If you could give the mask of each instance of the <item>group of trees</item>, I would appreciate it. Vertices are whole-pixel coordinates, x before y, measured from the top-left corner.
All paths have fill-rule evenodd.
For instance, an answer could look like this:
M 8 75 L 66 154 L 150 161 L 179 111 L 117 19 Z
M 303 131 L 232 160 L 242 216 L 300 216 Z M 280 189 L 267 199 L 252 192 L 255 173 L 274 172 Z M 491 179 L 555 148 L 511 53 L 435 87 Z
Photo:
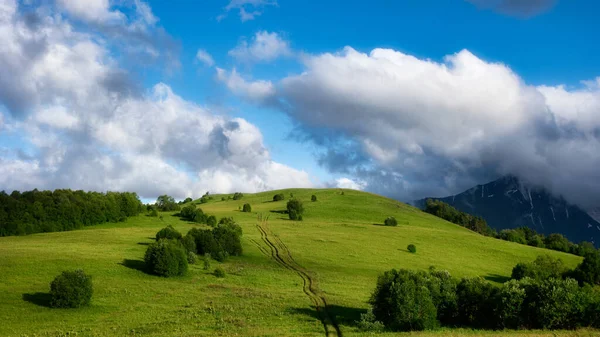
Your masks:
M 123 221 L 128 217 L 136 215 L 143 211 L 143 206 L 136 193 L 122 192 L 110 192 L 104 193 L 94 192 L 74 191 L 67 189 L 59 189 L 52 191 L 40 191 L 36 190 L 23 192 L 15 191 L 10 194 L 0 191 L 0 236 L 21 235 L 44 232 L 66 231 L 103 223 Z
M 498 233 L 487 225 L 487 223 L 483 218 L 474 216 L 458 210 L 444 202 L 437 200 L 427 199 L 425 207 L 425 212 L 429 213 L 461 226 L 469 229 L 486 236 L 489 236 L 504 240 L 528 245 L 543 248 L 571 253 L 580 256 L 584 256 L 588 253 L 596 250 L 593 244 L 585 241 L 578 244 L 570 242 L 567 238 L 560 234 L 554 233 L 547 236 L 538 233 L 533 229 L 526 227 L 521 227 L 514 229 L 504 229 Z
M 511 280 L 498 287 L 480 278 L 466 278 L 459 280 L 452 278 L 449 272 L 432 269 L 428 272 L 405 270 L 390 270 L 380 276 L 370 302 L 372 306 L 372 314 L 363 316 L 371 322 L 361 322 L 360 326 L 381 327 L 394 331 L 405 331 L 435 329 L 440 326 L 485 329 L 572 329 L 582 327 L 600 327 L 600 294 L 588 285 L 580 286 L 576 280 L 552 277 L 536 278 L 525 277 L 519 280 Z

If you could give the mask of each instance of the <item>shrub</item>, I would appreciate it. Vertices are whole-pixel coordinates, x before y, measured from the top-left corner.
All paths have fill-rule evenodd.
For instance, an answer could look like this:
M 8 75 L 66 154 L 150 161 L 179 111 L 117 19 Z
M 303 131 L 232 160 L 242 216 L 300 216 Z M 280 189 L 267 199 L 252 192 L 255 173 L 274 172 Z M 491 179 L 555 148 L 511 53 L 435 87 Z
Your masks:
M 547 236 L 544 243 L 546 247 L 546 248 L 559 251 L 568 252 L 569 250 L 570 243 L 567 238 L 560 234 L 554 233 Z
M 221 201 L 226 201 L 226 199 L 227 198 L 223 197 L 222 196 Z
M 392 270 L 386 272 L 378 278 L 377 286 L 372 296 L 370 301 L 373 307 L 373 313 L 376 319 L 381 322 L 388 328 L 394 331 L 407 331 L 433 329 L 438 326 L 437 317 L 437 310 L 434 304 L 433 299 L 427 285 L 427 280 L 426 273 L 419 273 L 407 270 Z
M 562 275 L 565 273 L 566 269 L 561 259 L 555 258 L 548 255 L 540 255 L 532 263 L 518 263 L 513 269 L 511 277 L 513 279 L 519 280 L 526 277 L 537 280 L 544 280 L 550 278 L 562 278 Z
M 356 324 L 359 330 L 363 331 L 378 332 L 382 332 L 385 328 L 384 324 L 376 320 L 375 316 L 370 308 L 366 313 L 362 313 L 360 316 L 360 320 L 356 322 Z
M 73 271 L 64 271 L 53 280 L 50 286 L 50 293 L 51 297 L 50 306 L 57 308 L 76 308 L 89 305 L 93 292 L 91 276 L 85 274 L 83 270 L 77 270 Z
M 189 233 L 181 239 L 181 243 L 187 252 L 191 252 L 196 253 L 197 249 L 196 247 L 195 238 L 191 235 Z
M 145 254 L 144 260 L 148 271 L 156 275 L 168 277 L 182 275 L 187 272 L 188 264 L 187 255 L 182 245 L 176 241 L 162 239 L 149 246 Z
M 154 208 L 153 207 L 150 211 L 149 216 L 154 217 L 158 217 L 158 213 L 156 209 Z
M 221 249 L 229 255 L 238 256 L 242 254 L 242 249 L 241 240 L 240 236 L 234 227 L 235 225 L 230 225 L 229 227 L 223 226 L 219 226 L 215 228 L 212 232 L 214 238 L 218 244 Z
M 314 202 L 318 201 L 317 200 L 317 199 L 316 195 L 312 195 L 311 197 L 311 201 Z
M 503 285 L 499 290 L 495 299 L 495 309 L 494 309 L 497 321 L 496 327 L 502 329 L 517 329 L 523 326 L 526 322 L 522 314 L 526 297 L 526 291 L 523 285 L 523 283 L 516 280 L 511 280 L 503 284 Z
M 500 230 L 499 236 L 502 240 L 519 243 L 522 244 L 527 244 L 527 241 L 524 233 L 521 231 L 517 229 L 505 229 L 501 231 Z
M 182 202 L 184 203 L 188 203 L 193 201 L 194 200 L 190 197 L 188 197 Z
M 226 251 L 220 250 L 211 255 L 216 261 L 220 262 L 224 262 L 229 256 L 229 255 Z
M 161 239 L 178 240 L 182 238 L 182 234 L 176 230 L 170 225 L 157 232 L 156 235 L 156 239 L 157 241 Z
M 210 215 L 212 216 L 207 217 L 206 221 L 207 225 L 211 227 L 215 227 L 217 223 L 217 220 L 215 216 L 214 215 Z
M 573 277 L 578 280 L 581 285 L 587 283 L 591 285 L 596 285 L 600 284 L 600 251 L 593 251 L 585 254 L 584 259 L 582 263 L 576 267 L 573 273 Z
M 218 243 L 215 239 L 211 230 L 194 228 L 189 231 L 187 235 L 191 236 L 195 239 L 196 249 L 197 254 L 202 255 L 207 253 L 212 254 L 222 249 L 221 248 Z
M 431 278 L 428 284 L 433 300 L 438 312 L 438 320 L 443 324 L 451 325 L 455 324 L 457 315 L 457 301 L 456 290 L 457 284 L 456 280 L 452 277 L 448 271 L 436 271 L 435 268 L 430 267 L 430 274 Z
M 460 325 L 477 328 L 493 328 L 495 324 L 493 320 L 494 316 L 494 298 L 497 288 L 484 280 L 480 278 L 462 279 L 458 284 L 456 289 L 457 299 L 457 320 Z
M 584 294 L 576 281 L 572 279 L 562 280 L 552 278 L 550 279 L 536 282 L 526 288 L 527 294 L 527 299 L 526 317 L 529 317 L 529 327 L 540 329 L 573 329 L 578 327 L 585 313 L 585 307 L 584 302 L 587 296 Z
M 252 209 L 250 204 L 248 203 L 246 203 L 243 205 L 242 212 L 251 212 L 251 208 Z
M 288 201 L 287 205 L 287 209 L 289 217 L 292 220 L 296 220 L 300 221 L 304 218 L 302 217 L 304 210 L 303 205 L 301 201 L 297 199 L 292 199 Z
M 215 276 L 221 278 L 225 277 L 225 272 L 221 267 L 217 267 L 216 269 L 215 267 L 214 274 Z
M 416 253 L 416 246 L 414 244 L 410 244 L 407 246 L 407 250 L 412 253 Z
M 205 270 L 209 270 L 211 265 L 210 260 L 211 256 L 210 253 L 207 253 L 203 255 L 203 269 Z
M 195 264 L 197 261 L 197 257 L 196 253 L 192 252 L 193 251 L 188 251 L 187 256 L 188 265 L 189 264 Z
M 384 225 L 387 226 L 397 226 L 397 220 L 393 217 L 390 216 L 384 220 Z
M 233 198 L 233 200 L 240 200 L 243 196 L 243 194 L 239 192 L 235 192 L 237 193 L 234 193 Z
M 273 196 L 273 201 L 281 201 L 285 199 L 285 197 L 283 193 L 278 193 Z
M 243 233 L 242 234 L 242 229 L 238 224 L 234 222 L 232 218 L 227 218 L 229 219 L 225 222 L 219 225 L 218 227 L 222 227 L 230 231 L 234 232 L 237 236 L 241 237 Z

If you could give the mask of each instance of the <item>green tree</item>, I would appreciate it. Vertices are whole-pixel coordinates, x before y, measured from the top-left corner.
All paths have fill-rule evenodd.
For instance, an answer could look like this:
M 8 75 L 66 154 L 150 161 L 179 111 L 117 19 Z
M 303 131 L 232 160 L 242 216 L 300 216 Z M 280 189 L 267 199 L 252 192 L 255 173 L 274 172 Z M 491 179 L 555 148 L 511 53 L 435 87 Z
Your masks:
M 288 201 L 287 206 L 287 211 L 290 219 L 293 220 L 297 220 L 299 221 L 303 220 L 304 207 L 301 201 L 297 199 L 292 199 Z
M 278 193 L 273 196 L 273 201 L 281 201 L 285 199 L 285 197 L 283 193 Z
M 51 298 L 50 305 L 57 308 L 76 308 L 89 305 L 93 292 L 91 277 L 85 274 L 83 270 L 77 270 L 73 271 L 64 271 L 53 280 L 50 286 L 50 294 Z
M 252 210 L 251 205 L 248 203 L 246 203 L 243 205 L 242 212 L 251 212 Z
M 188 267 L 188 263 L 187 254 L 183 246 L 179 242 L 165 239 L 162 239 L 149 246 L 145 254 L 144 261 L 149 272 L 161 276 L 168 277 L 184 275 L 187 271 Z
M 311 197 L 311 201 L 314 202 L 318 201 L 317 200 L 317 196 L 316 195 L 312 195 Z

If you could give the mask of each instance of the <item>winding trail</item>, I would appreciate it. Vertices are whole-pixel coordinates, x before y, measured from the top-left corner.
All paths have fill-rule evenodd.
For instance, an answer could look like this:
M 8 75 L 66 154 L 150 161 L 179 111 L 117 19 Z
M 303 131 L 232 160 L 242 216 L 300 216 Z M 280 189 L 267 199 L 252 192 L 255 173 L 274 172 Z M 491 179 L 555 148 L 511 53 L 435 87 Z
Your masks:
M 271 257 L 281 266 L 294 272 L 302 278 L 303 282 L 303 291 L 309 298 L 313 304 L 319 316 L 325 331 L 325 336 L 335 336 L 342 337 L 342 333 L 334 316 L 329 311 L 326 299 L 322 292 L 319 288 L 316 280 L 310 273 L 310 272 L 298 264 L 292 256 L 290 251 L 286 245 L 276 236 L 271 232 L 268 226 L 268 216 L 263 218 L 259 213 L 258 220 L 257 229 L 260 233 L 262 241 L 268 246 L 268 250 L 263 247 L 257 242 L 253 240 L 252 241 L 259 249 L 264 254 Z

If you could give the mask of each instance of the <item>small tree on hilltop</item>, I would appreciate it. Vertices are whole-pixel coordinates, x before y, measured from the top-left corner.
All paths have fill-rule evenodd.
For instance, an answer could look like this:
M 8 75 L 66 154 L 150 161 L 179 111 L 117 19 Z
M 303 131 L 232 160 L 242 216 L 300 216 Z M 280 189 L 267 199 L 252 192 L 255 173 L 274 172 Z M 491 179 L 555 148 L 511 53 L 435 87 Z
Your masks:
M 384 224 L 386 226 L 397 226 L 397 220 L 393 217 L 389 217 L 385 219 Z
M 273 196 L 273 201 L 280 201 L 285 199 L 285 197 L 283 193 L 278 193 Z
M 303 205 L 301 201 L 297 199 L 292 199 L 288 201 L 287 205 L 287 209 L 289 217 L 292 220 L 296 220 L 300 221 L 303 220 L 303 214 L 304 210 Z
M 243 194 L 239 192 L 235 192 L 237 193 L 234 193 L 233 198 L 233 200 L 238 200 L 242 198 L 243 196 Z
M 251 212 L 251 205 L 248 203 L 247 203 L 243 205 L 242 212 Z

